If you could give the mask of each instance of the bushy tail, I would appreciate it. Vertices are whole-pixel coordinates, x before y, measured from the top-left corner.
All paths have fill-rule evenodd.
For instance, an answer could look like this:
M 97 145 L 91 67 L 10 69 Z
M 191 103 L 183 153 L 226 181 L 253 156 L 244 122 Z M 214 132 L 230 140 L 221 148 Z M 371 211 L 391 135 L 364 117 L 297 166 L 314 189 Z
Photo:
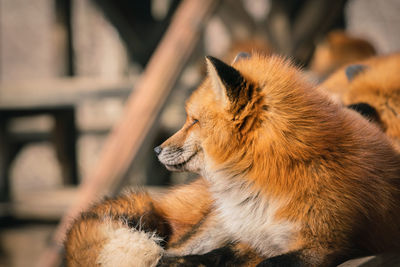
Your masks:
M 160 236 L 166 237 L 166 229 L 165 222 L 154 208 L 152 200 L 146 193 L 135 193 L 112 199 L 106 200 L 95 206 L 87 212 L 83 213 L 80 218 L 76 220 L 69 232 L 65 243 L 67 266 L 100 266 L 105 267 L 118 266 L 122 267 L 129 266 L 155 266 L 165 251 L 162 246 L 163 240 Z
M 107 236 L 107 240 L 104 245 L 97 258 L 97 262 L 100 266 L 107 267 L 122 266 L 120 267 L 131 266 L 155 266 L 163 253 L 163 248 L 159 245 L 161 240 L 155 233 L 151 233 L 122 226 L 118 228 L 107 224 L 103 226 Z

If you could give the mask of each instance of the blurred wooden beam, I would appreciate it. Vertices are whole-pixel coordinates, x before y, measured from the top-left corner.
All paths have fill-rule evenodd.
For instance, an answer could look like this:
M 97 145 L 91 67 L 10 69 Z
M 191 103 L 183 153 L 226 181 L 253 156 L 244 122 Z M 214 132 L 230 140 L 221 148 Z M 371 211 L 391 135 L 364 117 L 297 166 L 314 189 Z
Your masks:
M 126 108 L 123 116 L 107 139 L 99 159 L 97 166 L 80 187 L 77 201 L 64 215 L 52 238 L 52 244 L 42 256 L 38 266 L 46 267 L 59 265 L 63 242 L 65 234 L 73 219 L 86 209 L 95 201 L 118 186 L 142 143 L 171 89 L 199 39 L 204 23 L 216 6 L 219 1 L 211 0 L 185 0 L 178 9 L 165 35 L 150 60 L 135 90 L 127 101 Z
M 33 110 L 37 109 L 53 107 L 66 106 L 79 104 L 81 100 L 105 97 L 126 97 L 131 93 L 136 82 L 134 79 L 121 78 L 115 79 L 92 77 L 75 77 L 71 78 L 64 78 L 29 81 L 7 82 L 0 82 L 0 109 L 4 110 L 21 109 Z
M 73 37 L 72 28 L 73 30 L 72 21 L 72 0 L 55 0 L 54 4 L 56 13 L 56 24 L 57 36 L 58 46 L 62 50 L 64 66 L 64 74 L 67 76 L 75 76 L 74 60 Z
M 10 205 L 10 212 L 14 218 L 21 219 L 54 220 L 58 220 L 62 216 L 64 211 L 77 199 L 77 188 L 69 186 L 50 190 L 44 190 L 28 192 L 17 196 Z

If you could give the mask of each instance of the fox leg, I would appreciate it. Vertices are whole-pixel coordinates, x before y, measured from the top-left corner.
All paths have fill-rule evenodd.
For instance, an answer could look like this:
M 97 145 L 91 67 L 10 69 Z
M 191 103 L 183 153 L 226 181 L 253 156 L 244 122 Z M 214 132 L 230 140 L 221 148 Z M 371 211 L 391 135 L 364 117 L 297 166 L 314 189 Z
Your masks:
M 171 226 L 172 234 L 167 242 L 165 254 L 168 255 L 178 256 L 192 254 L 202 254 L 214 249 L 222 246 L 228 243 L 229 238 L 227 234 L 224 230 L 216 215 L 216 211 L 213 205 L 213 201 L 210 195 L 208 184 L 202 177 L 190 184 L 178 187 L 160 198 L 156 199 L 158 205 L 163 212 L 164 216 Z
M 294 252 L 293 253 L 289 253 L 269 258 L 263 261 L 259 264 L 258 263 L 257 267 L 278 267 L 282 266 L 293 267 L 304 267 L 313 266 L 302 258 L 300 253 Z
M 158 267 L 182 267 L 186 266 L 191 267 L 206 267 L 216 266 L 227 267 L 234 266 L 247 267 L 251 267 L 256 266 L 263 259 L 258 255 L 246 245 L 239 243 L 231 243 L 221 247 L 213 250 L 207 253 L 200 255 L 191 255 L 171 257 L 162 257 L 159 262 Z

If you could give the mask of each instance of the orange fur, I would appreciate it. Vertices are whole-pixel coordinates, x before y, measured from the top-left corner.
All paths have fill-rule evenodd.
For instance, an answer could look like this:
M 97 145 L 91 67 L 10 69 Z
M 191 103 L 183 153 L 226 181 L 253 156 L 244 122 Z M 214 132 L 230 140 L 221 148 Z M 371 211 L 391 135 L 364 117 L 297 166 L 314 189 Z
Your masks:
M 220 63 L 209 63 L 209 78 L 192 95 L 186 105 L 188 119 L 182 129 L 161 146 L 164 152 L 158 158 L 172 170 L 183 170 L 200 171 L 211 183 L 211 191 L 224 220 L 239 218 L 241 214 L 235 215 L 224 214 L 224 208 L 231 205 L 224 197 L 232 199 L 229 192 L 242 192 L 250 198 L 257 196 L 260 200 L 277 206 L 274 218 L 277 222 L 270 225 L 280 231 L 278 224 L 288 224 L 289 237 L 284 236 L 282 243 L 286 246 L 276 251 L 263 251 L 263 244 L 250 244 L 262 254 L 271 256 L 297 250 L 309 265 L 329 265 L 343 258 L 361 254 L 376 253 L 384 250 L 397 248 L 398 244 L 400 216 L 399 212 L 400 196 L 399 192 L 400 160 L 387 139 L 378 128 L 370 124 L 354 112 L 343 108 L 318 89 L 307 83 L 300 72 L 280 58 L 253 55 L 251 59 L 235 63 L 234 68 L 238 70 L 244 81 L 229 88 L 229 82 L 238 81 L 234 77 L 222 78 L 218 70 Z M 262 223 L 249 219 L 234 227 L 249 227 Z M 237 239 L 251 242 L 239 233 Z M 240 207 L 233 207 L 233 211 L 240 213 Z M 234 75 L 232 70 L 226 70 L 227 75 Z M 259 230 L 259 235 L 265 234 Z
M 376 54 L 375 50 L 369 42 L 360 38 L 353 37 L 342 31 L 331 31 L 323 41 L 318 44 L 314 53 L 310 66 L 310 70 L 317 74 L 320 77 L 325 77 L 340 67 L 350 63 L 356 62 L 370 57 Z
M 323 88 L 334 94 L 344 105 L 348 105 L 362 102 L 367 103 L 376 109 L 380 118 L 381 126 L 385 132 L 393 141 L 396 148 L 400 151 L 400 76 L 397 71 L 400 70 L 400 54 L 393 54 L 385 56 L 377 57 L 358 63 L 368 67 L 363 72 L 357 75 L 350 83 L 345 74 L 345 67 L 341 68 L 325 81 L 321 86 Z
M 183 127 L 157 149 L 160 161 L 170 170 L 197 172 L 205 177 L 175 190 L 161 198 L 151 198 L 145 194 L 135 193 L 98 204 L 74 223 L 66 242 L 67 257 L 70 263 L 96 258 L 105 243 L 100 227 L 105 216 L 115 224 L 135 228 L 141 220 L 141 229 L 147 232 L 156 231 L 157 235 L 164 238 L 165 253 L 159 262 L 160 266 L 193 265 L 255 266 L 261 259 L 266 259 L 263 264 L 314 266 L 331 266 L 351 257 L 399 249 L 400 225 L 400 159 L 387 138 L 375 125 L 369 123 L 357 113 L 335 102 L 321 89 L 308 83 L 297 69 L 281 58 L 255 55 L 237 61 L 231 67 L 211 57 L 207 58 L 209 76 L 192 95 L 186 104 L 187 120 Z

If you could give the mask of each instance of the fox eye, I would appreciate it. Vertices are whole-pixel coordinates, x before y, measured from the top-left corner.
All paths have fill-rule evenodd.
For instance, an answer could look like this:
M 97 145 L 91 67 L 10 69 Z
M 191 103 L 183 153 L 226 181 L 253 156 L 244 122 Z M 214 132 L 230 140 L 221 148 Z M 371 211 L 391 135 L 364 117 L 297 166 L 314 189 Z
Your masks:
M 200 121 L 195 117 L 190 115 L 187 115 L 187 119 L 186 119 L 188 123 L 188 127 L 191 127 Z
M 191 121 L 190 125 L 188 126 L 191 127 L 200 121 L 197 120 L 199 119 L 196 119 L 192 118 Z

